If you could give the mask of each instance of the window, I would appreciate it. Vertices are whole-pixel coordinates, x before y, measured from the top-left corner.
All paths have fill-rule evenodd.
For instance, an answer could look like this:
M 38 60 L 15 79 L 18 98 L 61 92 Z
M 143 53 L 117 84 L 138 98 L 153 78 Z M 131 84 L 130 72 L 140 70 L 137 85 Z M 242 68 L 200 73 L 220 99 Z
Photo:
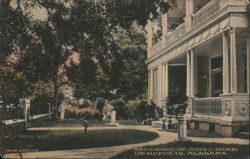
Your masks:
M 212 97 L 218 97 L 219 95 L 223 93 L 223 84 L 222 69 L 222 65 L 223 61 L 222 56 L 217 57 L 213 58 L 211 60 L 211 68 L 210 66 L 211 70 L 211 93 Z
M 247 93 L 247 45 L 246 41 L 243 42 L 237 45 L 237 88 L 238 93 Z

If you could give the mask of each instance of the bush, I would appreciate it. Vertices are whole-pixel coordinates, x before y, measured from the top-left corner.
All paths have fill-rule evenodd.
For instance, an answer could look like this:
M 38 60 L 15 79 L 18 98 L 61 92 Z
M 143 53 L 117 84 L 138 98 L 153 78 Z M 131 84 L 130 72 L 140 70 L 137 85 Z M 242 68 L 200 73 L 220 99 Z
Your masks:
M 90 101 L 86 100 L 83 101 L 79 103 L 79 107 L 80 109 L 85 108 L 87 108 L 91 106 L 91 105 Z
M 116 109 L 116 118 L 119 119 L 123 118 L 124 119 L 129 119 L 127 118 L 131 117 L 131 113 L 129 109 L 129 108 L 122 99 L 116 99 L 112 101 L 112 106 L 113 104 L 115 111 Z
M 176 124 L 174 123 L 172 123 L 172 117 L 174 117 L 177 121 L 177 116 L 181 114 L 185 114 L 188 104 L 188 96 L 187 98 L 186 93 L 179 89 L 174 90 L 176 91 L 171 92 L 169 96 L 166 99 L 166 103 L 167 112 L 169 120 L 168 124 L 168 128 L 172 128 L 176 127 Z
M 105 99 L 103 98 L 97 98 L 96 101 L 96 108 L 98 109 L 99 113 L 102 113 L 103 109 L 105 105 Z
M 176 90 L 169 95 L 166 100 L 167 109 L 168 115 L 173 115 L 177 116 L 179 114 L 185 114 L 187 106 L 188 106 L 187 103 L 188 98 L 185 93 L 186 92 L 181 92 L 183 91 L 176 89 L 178 90 Z
M 97 109 L 93 108 L 81 108 L 73 107 L 69 107 L 65 110 L 65 114 L 66 118 L 75 118 L 80 119 L 78 118 L 83 118 L 87 120 L 94 119 L 98 119 L 98 120 L 102 119 L 102 115 Z
M 136 106 L 135 112 L 138 123 L 140 123 L 144 120 L 149 119 L 155 120 L 161 116 L 162 116 L 162 112 L 161 108 L 157 107 L 155 103 L 151 101 L 149 102 L 148 102 L 145 100 L 141 100 Z

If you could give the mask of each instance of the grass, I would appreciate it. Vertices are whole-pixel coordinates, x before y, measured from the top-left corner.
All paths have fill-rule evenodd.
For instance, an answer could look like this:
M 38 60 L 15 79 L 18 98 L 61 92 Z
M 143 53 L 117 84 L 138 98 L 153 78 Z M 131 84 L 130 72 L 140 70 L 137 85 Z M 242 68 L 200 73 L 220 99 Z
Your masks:
M 23 145 L 20 149 L 36 150 L 41 151 L 57 150 L 78 149 L 86 148 L 101 147 L 113 146 L 145 142 L 152 140 L 158 137 L 158 134 L 150 132 L 137 130 L 126 130 L 104 129 L 102 130 L 90 130 L 87 135 L 82 131 L 26 131 L 21 134 L 16 138 L 7 139 L 8 142 L 5 143 L 5 149 L 17 149 L 19 145 Z M 17 145 L 17 142 L 22 143 Z
M 42 120 L 35 122 L 32 123 L 32 127 L 82 127 L 79 120 L 75 119 L 68 120 L 62 121 L 56 121 L 52 119 L 45 119 L 47 120 Z M 87 120 L 90 125 L 90 127 L 111 127 L 113 126 L 106 124 L 110 122 L 107 121 L 93 120 Z M 137 122 L 134 120 L 118 120 L 117 122 L 122 125 L 137 125 Z
M 231 159 L 235 158 L 240 159 L 248 159 L 249 155 L 249 145 L 225 144 L 213 143 L 209 143 L 193 142 L 190 141 L 186 142 L 173 142 L 165 144 L 158 145 L 152 146 L 146 146 L 144 147 L 131 149 L 121 153 L 111 158 L 114 159 L 168 159 L 221 159 Z

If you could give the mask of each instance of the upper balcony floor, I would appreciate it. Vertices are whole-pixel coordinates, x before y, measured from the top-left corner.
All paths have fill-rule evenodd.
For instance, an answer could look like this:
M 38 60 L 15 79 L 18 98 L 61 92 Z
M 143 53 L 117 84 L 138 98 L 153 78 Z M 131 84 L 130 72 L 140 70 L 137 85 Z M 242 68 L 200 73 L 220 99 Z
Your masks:
M 177 8 L 169 11 L 170 12 L 166 14 L 161 16 L 160 20 L 150 23 L 149 27 L 147 27 L 148 33 L 148 58 L 147 62 L 153 60 L 155 56 L 164 52 L 166 52 L 162 50 L 168 49 L 175 46 L 182 42 L 186 38 L 191 35 L 197 34 L 199 30 L 201 30 L 209 26 L 214 21 L 221 21 L 226 18 L 229 13 L 236 13 L 234 14 L 242 13 L 246 13 L 247 9 L 247 5 L 250 3 L 249 0 L 184 0 L 186 1 L 181 0 L 177 0 Z M 158 28 L 161 32 L 161 36 L 158 41 L 153 41 L 155 33 Z

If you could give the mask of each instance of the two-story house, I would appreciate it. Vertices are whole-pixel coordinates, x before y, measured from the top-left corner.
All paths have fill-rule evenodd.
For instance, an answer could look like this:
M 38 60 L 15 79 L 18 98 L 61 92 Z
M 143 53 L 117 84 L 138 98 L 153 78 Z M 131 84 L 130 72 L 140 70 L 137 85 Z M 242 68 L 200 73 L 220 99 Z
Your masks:
M 177 8 L 172 9 L 168 13 L 161 15 L 162 36 L 160 41 L 153 45 L 153 39 L 155 22 L 149 20 L 147 26 L 148 57 L 146 61 L 148 68 L 148 98 L 153 100 L 158 106 L 162 106 L 165 98 L 174 90 L 179 89 L 185 91 L 190 101 L 187 110 L 188 121 L 190 128 L 198 128 L 204 130 L 217 132 L 228 136 L 232 136 L 243 126 L 249 124 L 250 72 L 250 34 L 249 13 L 247 9 L 250 0 L 177 0 Z

